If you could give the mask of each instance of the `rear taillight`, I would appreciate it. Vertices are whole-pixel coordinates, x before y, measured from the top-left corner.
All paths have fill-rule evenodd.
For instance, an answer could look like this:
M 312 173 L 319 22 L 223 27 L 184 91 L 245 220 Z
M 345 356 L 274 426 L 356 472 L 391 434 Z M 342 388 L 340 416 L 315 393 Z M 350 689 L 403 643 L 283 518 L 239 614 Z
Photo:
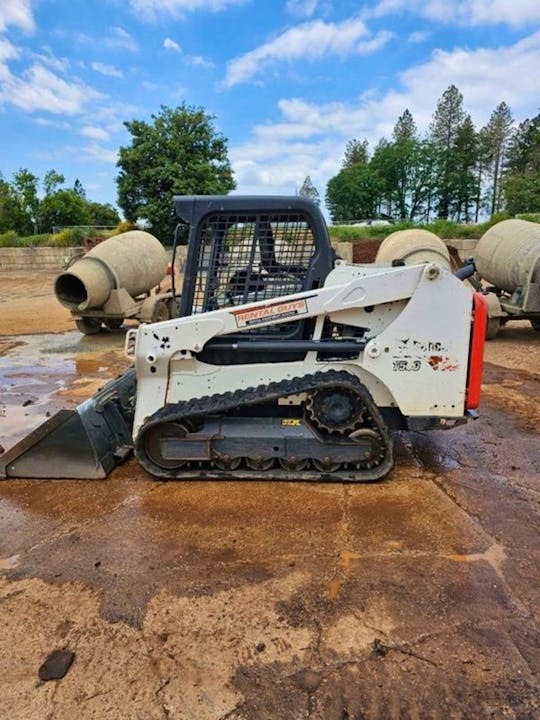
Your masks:
M 485 296 L 480 293 L 474 293 L 473 298 L 473 312 L 471 338 L 469 353 L 468 378 L 466 396 L 466 410 L 476 410 L 479 405 L 482 379 L 484 347 L 488 315 L 488 305 Z

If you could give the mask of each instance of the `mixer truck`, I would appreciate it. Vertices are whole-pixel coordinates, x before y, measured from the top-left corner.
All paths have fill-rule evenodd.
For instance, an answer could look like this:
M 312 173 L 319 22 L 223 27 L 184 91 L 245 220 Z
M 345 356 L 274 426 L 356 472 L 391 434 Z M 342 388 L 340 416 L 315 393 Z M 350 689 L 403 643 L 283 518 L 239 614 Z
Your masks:
M 540 331 L 540 224 L 517 219 L 509 219 L 496 224 L 487 230 L 478 242 L 474 255 L 474 261 L 479 275 L 484 285 L 484 292 L 488 305 L 489 318 L 486 339 L 493 339 L 504 324 L 510 320 L 529 320 L 535 331 Z
M 167 253 L 157 238 L 147 232 L 136 230 L 123 233 L 108 239 L 96 246 L 57 277 L 54 286 L 55 294 L 60 303 L 70 310 L 78 329 L 85 334 L 96 334 L 104 326 L 110 329 L 118 329 L 128 317 L 144 322 L 160 322 L 178 316 L 178 304 L 171 291 L 161 292 L 159 287 L 167 274 L 168 260 Z

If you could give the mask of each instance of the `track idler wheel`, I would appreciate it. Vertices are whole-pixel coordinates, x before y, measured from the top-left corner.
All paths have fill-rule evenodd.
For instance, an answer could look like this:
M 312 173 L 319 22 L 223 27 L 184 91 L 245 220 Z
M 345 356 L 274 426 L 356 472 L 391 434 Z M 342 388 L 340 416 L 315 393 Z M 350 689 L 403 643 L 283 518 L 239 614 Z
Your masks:
M 273 458 L 266 458 L 258 456 L 259 457 L 246 458 L 246 463 L 249 468 L 256 471 L 267 471 L 273 466 L 274 460 Z
M 335 462 L 330 460 L 330 458 L 325 458 L 323 459 L 313 459 L 312 462 L 315 468 L 321 472 L 328 473 L 336 472 L 340 468 L 341 464 L 340 462 Z
M 284 470 L 292 472 L 296 472 L 304 470 L 308 464 L 308 459 L 298 458 L 294 456 L 279 459 L 279 463 Z
M 241 458 L 236 457 L 232 457 L 225 455 L 216 456 L 213 460 L 215 467 L 221 470 L 226 471 L 234 471 L 240 466 L 241 462 Z
M 183 467 L 186 461 L 174 458 L 167 458 L 162 455 L 161 440 L 167 437 L 174 438 L 183 437 L 188 434 L 188 430 L 185 426 L 178 423 L 170 422 L 166 423 L 158 424 L 150 428 L 145 432 L 143 440 L 143 449 L 147 458 L 155 465 L 166 470 L 175 470 Z

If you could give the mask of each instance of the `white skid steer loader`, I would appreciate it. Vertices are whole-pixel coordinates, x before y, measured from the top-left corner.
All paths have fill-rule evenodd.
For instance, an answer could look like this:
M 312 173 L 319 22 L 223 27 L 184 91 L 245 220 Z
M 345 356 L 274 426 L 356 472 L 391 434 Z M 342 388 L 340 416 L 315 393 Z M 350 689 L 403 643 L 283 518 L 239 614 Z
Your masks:
M 455 275 L 434 261 L 415 265 L 349 265 L 335 258 L 321 213 L 312 202 L 296 197 L 189 196 L 175 198 L 177 215 L 189 227 L 188 250 L 183 287 L 179 300 L 180 317 L 128 331 L 125 350 L 135 366 L 73 412 L 62 411 L 4 456 L 0 469 L 6 477 L 103 477 L 133 449 L 140 464 L 153 475 L 162 478 L 260 478 L 294 480 L 361 481 L 382 479 L 393 467 L 392 430 L 449 428 L 475 416 L 479 401 L 484 337 L 487 317 L 485 300 L 460 281 L 475 270 L 471 266 Z

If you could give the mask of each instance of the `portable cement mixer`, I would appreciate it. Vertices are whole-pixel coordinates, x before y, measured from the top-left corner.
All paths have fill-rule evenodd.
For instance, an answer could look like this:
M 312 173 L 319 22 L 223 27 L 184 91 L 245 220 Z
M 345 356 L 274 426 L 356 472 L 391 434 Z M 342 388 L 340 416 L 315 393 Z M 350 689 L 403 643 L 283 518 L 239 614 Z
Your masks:
M 56 278 L 54 289 L 56 296 L 60 303 L 70 310 L 78 329 L 85 334 L 99 333 L 103 325 L 110 329 L 119 329 L 126 318 L 133 318 L 143 322 L 159 322 L 178 315 L 177 305 L 170 291 L 166 292 L 152 291 L 163 281 L 167 272 L 168 260 L 166 252 L 159 240 L 149 233 L 136 230 L 113 236 L 95 247 Z
M 496 336 L 500 327 L 510 320 L 529 320 L 535 330 L 540 331 L 540 224 L 517 219 L 510 219 L 498 223 L 489 228 L 478 242 L 474 254 L 474 261 L 478 272 L 483 281 L 490 284 L 485 291 L 489 312 L 487 338 L 491 339 Z

